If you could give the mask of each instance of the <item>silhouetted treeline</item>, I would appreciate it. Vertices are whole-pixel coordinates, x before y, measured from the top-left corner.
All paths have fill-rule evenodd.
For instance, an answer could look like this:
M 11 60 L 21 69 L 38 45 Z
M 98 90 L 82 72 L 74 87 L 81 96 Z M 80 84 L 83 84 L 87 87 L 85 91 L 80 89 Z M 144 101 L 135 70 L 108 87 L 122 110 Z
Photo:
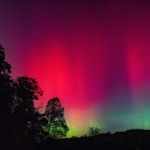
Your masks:
M 34 78 L 30 78 L 25 76 L 21 77 L 17 77 L 16 79 L 12 79 L 11 74 L 11 65 L 5 61 L 5 54 L 4 49 L 0 44 L 0 150 L 50 150 L 48 149 L 63 150 L 150 150 L 150 130 L 129 130 L 125 132 L 119 132 L 112 134 L 110 133 L 100 134 L 100 129 L 91 127 L 89 130 L 89 136 L 84 135 L 83 137 L 78 138 L 62 139 L 66 137 L 69 130 L 64 117 L 64 110 L 58 97 L 48 100 L 45 110 L 43 114 L 39 113 L 37 108 L 34 107 L 34 101 L 39 99 L 40 96 L 42 96 L 43 92 Z
M 67 133 L 69 129 L 64 118 L 64 109 L 61 105 L 60 101 L 57 97 L 49 100 L 46 106 L 45 112 L 42 114 L 39 113 L 37 108 L 34 107 L 34 101 L 40 99 L 38 98 L 44 94 L 35 78 L 31 78 L 24 76 L 20 77 L 16 77 L 16 79 L 12 79 L 11 74 L 11 65 L 5 61 L 5 53 L 4 48 L 0 44 L 0 144 L 0 149 L 16 149 L 14 150 L 20 149 L 24 150 L 25 149 L 36 149 L 38 144 L 43 142 L 54 138 L 56 139 L 66 137 Z

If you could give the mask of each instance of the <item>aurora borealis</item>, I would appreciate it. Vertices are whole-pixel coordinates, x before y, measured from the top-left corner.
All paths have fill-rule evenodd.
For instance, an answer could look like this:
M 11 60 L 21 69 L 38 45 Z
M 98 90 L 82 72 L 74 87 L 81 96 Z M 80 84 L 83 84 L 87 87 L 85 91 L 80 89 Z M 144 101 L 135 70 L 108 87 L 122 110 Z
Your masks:
M 9 0 L 0 0 L 0 43 L 5 49 L 6 57 L 6 61 L 10 63 L 12 67 L 12 77 L 25 76 L 36 78 L 44 94 L 35 105 L 44 104 L 50 99 L 57 96 L 65 109 L 65 118 L 70 130 L 67 136 L 79 136 L 85 134 L 90 126 L 102 128 L 102 132 L 110 131 L 111 132 L 122 131 L 135 128 L 150 129 L 150 2 L 146 1 L 130 0 L 132 1 L 106 0 L 95 1 L 83 0 L 62 1 L 60 0 L 29 0 L 23 1 L 17 0 L 13 1 Z

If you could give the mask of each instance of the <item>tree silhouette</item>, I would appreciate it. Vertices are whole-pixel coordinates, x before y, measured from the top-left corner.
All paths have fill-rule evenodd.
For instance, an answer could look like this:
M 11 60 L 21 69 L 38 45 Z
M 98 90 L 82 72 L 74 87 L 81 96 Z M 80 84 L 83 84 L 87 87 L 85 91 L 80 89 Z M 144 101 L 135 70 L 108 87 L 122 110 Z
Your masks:
M 39 122 L 38 120 L 40 116 L 40 115 L 34 106 L 34 100 L 38 100 L 40 95 L 41 97 L 43 93 L 43 92 L 40 88 L 37 81 L 35 79 L 24 76 L 22 77 L 18 77 L 16 81 L 14 81 L 13 86 L 15 93 L 13 98 L 13 102 L 11 106 L 11 110 L 13 114 L 18 116 L 19 118 L 14 126 L 14 130 L 12 131 L 17 131 L 18 129 L 23 131 L 25 135 L 36 133 L 35 131 L 40 128 L 39 124 L 37 123 Z
M 10 105 L 12 101 L 12 91 L 13 93 L 12 86 L 13 80 L 12 80 L 10 75 L 11 71 L 11 65 L 5 61 L 5 53 L 4 49 L 1 44 L 0 47 L 0 104 L 1 110 L 4 109 L 3 113 L 0 113 L 0 118 L 3 118 L 4 115 L 9 116 L 8 114 L 10 113 Z M 5 119 L 1 119 L 1 125 L 4 120 Z
M 5 56 L 4 47 L 3 49 L 2 45 L 0 45 L 0 74 L 7 75 L 9 75 L 11 72 L 11 65 L 5 61 Z
M 0 45 L 0 105 L 6 109 L 10 110 L 9 109 L 10 105 L 12 99 L 13 91 L 12 85 L 13 81 L 11 78 L 10 74 L 11 72 L 11 65 L 5 61 L 5 56 L 4 47 L 3 49 L 2 45 Z
M 45 131 L 49 132 L 51 137 L 57 138 L 61 138 L 66 137 L 67 133 L 69 130 L 69 129 L 64 118 L 64 108 L 62 108 L 61 103 L 59 99 L 59 98 L 55 97 L 57 98 L 50 99 L 47 104 L 46 107 L 45 111 L 44 116 L 47 121 L 47 122 L 46 126 L 43 127 Z
M 12 80 L 10 73 L 11 75 L 11 65 L 5 61 L 5 53 L 4 49 L 1 44 L 0 47 L 0 138 L 1 144 L 0 146 L 5 147 L 7 144 L 8 146 L 7 141 L 10 145 L 13 144 L 12 139 L 14 139 L 14 137 L 12 133 L 13 132 L 9 130 L 10 125 L 14 120 L 13 116 L 11 112 L 11 106 L 13 99 L 14 90 L 13 89 L 13 78 Z

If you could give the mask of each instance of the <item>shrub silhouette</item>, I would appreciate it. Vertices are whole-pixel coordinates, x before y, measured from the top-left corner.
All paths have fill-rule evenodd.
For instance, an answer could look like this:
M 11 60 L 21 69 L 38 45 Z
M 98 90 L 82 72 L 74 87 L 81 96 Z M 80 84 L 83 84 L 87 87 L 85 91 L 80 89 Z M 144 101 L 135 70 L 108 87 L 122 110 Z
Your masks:
M 95 127 L 89 127 L 88 134 L 89 136 L 93 136 L 101 133 L 100 132 L 101 130 L 97 127 L 93 128 Z

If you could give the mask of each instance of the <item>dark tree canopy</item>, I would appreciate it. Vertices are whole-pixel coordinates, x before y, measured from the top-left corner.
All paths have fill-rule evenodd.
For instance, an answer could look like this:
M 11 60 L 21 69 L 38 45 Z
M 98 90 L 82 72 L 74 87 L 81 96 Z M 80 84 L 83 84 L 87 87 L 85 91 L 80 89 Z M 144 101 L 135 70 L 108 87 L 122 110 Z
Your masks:
M 45 113 L 45 117 L 48 123 L 47 124 L 45 127 L 45 130 L 50 133 L 51 136 L 57 138 L 59 138 L 66 137 L 67 133 L 69 130 L 69 129 L 64 118 L 64 108 L 62 108 L 61 103 L 59 99 L 59 98 L 55 97 L 57 98 L 50 99 L 47 104 L 46 106 Z
M 40 88 L 37 81 L 35 79 L 24 76 L 22 77 L 18 77 L 16 81 L 13 84 L 13 85 L 15 92 L 14 97 L 14 101 L 12 107 L 12 111 L 15 113 L 24 113 L 26 114 L 30 112 L 34 112 L 35 110 L 34 105 L 34 101 L 32 100 L 37 100 L 40 98 L 38 97 L 43 95 L 43 91 Z
M 5 52 L 3 47 L 2 46 L 1 44 L 0 46 L 0 74 L 7 75 L 11 73 L 11 65 L 5 61 Z
M 17 121 L 19 125 L 19 127 L 17 126 L 16 128 L 19 128 L 23 130 L 26 134 L 30 134 L 27 132 L 31 132 L 31 128 L 35 133 L 35 128 L 36 128 L 40 127 L 38 125 L 39 114 L 35 107 L 34 106 L 34 100 L 38 100 L 40 95 L 41 97 L 43 93 L 43 92 L 40 88 L 36 80 L 35 79 L 24 76 L 22 77 L 18 77 L 16 81 L 14 81 L 13 85 L 15 92 L 13 99 L 13 104 L 12 102 L 11 110 L 13 114 L 18 116 L 21 118 Z M 19 129 L 15 129 L 17 130 Z
M 1 44 L 0 47 L 0 137 L 1 145 L 6 142 L 6 139 L 11 138 L 13 138 L 11 132 L 8 131 L 8 129 L 10 126 L 10 122 L 11 122 L 15 121 L 12 119 L 14 119 L 10 109 L 13 99 L 13 80 L 12 80 L 10 75 L 11 71 L 11 65 L 5 61 L 5 53 L 4 49 Z
M 39 99 L 39 97 L 43 95 L 43 92 L 38 84 L 35 78 L 30 78 L 25 76 L 19 77 L 15 80 L 11 78 L 11 65 L 5 61 L 5 53 L 4 49 L 0 44 L 0 140 L 4 142 L 7 141 L 10 143 L 14 143 L 16 141 L 29 141 L 40 142 L 52 137 L 59 138 L 65 137 L 69 129 L 65 121 L 64 116 L 64 108 L 62 108 L 61 104 L 58 98 L 54 98 L 49 100 L 44 114 L 39 113 L 37 108 L 34 107 L 34 101 Z
M 17 79 L 13 80 L 10 75 L 11 71 L 11 65 L 5 61 L 5 53 L 4 49 L 0 44 L 0 106 L 1 110 L 0 117 L 1 120 L 0 129 L 2 132 L 3 130 L 6 135 L 6 131 L 9 135 L 12 134 L 16 136 L 16 138 L 19 134 L 19 137 L 23 136 L 28 134 L 28 135 L 32 133 L 33 136 L 37 136 L 38 132 L 42 133 L 42 128 L 39 123 L 40 114 L 38 112 L 34 106 L 34 100 L 38 100 L 40 95 L 41 97 L 43 93 L 43 92 L 40 88 L 36 79 L 30 78 L 25 76 L 21 77 L 17 77 Z
M 5 61 L 5 52 L 3 47 L 2 46 L 1 44 L 0 47 L 0 105 L 6 109 L 8 109 L 10 106 L 10 104 L 12 100 L 13 90 L 12 86 L 13 80 L 12 80 L 10 75 L 11 71 L 11 65 Z

